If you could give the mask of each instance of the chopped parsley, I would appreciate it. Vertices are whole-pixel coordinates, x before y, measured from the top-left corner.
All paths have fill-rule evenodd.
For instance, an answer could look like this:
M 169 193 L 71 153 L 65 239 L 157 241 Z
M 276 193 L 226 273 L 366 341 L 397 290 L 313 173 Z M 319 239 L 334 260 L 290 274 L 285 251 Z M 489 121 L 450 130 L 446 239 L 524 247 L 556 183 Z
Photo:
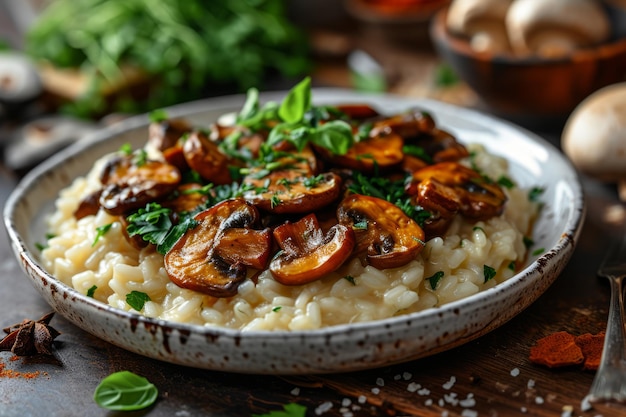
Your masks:
M 100 239 L 102 237 L 110 230 L 113 224 L 111 223 L 96 228 L 96 236 L 91 246 L 94 247 Z
M 508 265 L 507 268 L 514 272 L 516 271 L 516 263 L 515 261 L 511 261 Z
M 92 285 L 87 291 L 86 295 L 89 297 L 93 298 L 96 290 L 97 290 L 97 286 L 96 285 Z
M 424 148 L 414 145 L 405 145 L 402 149 L 404 154 L 416 157 L 429 164 L 433 163 L 431 156 L 427 154 Z
M 165 255 L 180 237 L 188 230 L 194 228 L 198 224 L 196 220 L 189 216 L 183 218 L 178 224 L 174 225 L 170 217 L 171 210 L 163 207 L 157 203 L 148 203 L 145 208 L 140 209 L 135 213 L 127 217 L 128 224 L 127 228 L 127 232 L 130 237 L 137 235 L 141 236 L 143 240 L 155 245 L 158 252 Z
M 534 245 L 534 240 L 531 238 L 527 236 L 523 236 L 523 242 L 526 248 L 527 249 L 528 249 Z
M 282 306 L 277 306 L 271 309 L 273 310 L 271 311 L 275 312 L 279 312 L 281 310 Z
M 126 295 L 126 300 L 127 304 L 137 311 L 141 311 L 147 301 L 151 301 L 150 297 L 146 293 L 134 290 Z
M 545 188 L 541 187 L 534 187 L 529 190 L 528 195 L 528 199 L 532 202 L 538 202 L 540 198 L 543 194 L 545 192 Z
M 444 273 L 443 271 L 439 271 L 430 277 L 425 279 L 430 282 L 430 285 L 432 290 L 436 290 L 439 281 L 444 277 Z
M 545 248 L 541 247 L 543 248 L 538 248 L 532 252 L 532 256 L 536 256 L 542 254 L 545 250 Z
M 353 285 L 357 285 L 356 284 L 355 278 L 350 275 L 346 275 L 345 277 L 344 275 L 344 279 L 345 279 Z
M 499 185 L 508 189 L 510 189 L 514 188 L 515 184 L 514 183 L 511 179 L 506 176 L 503 175 L 498 178 L 497 182 Z
M 486 283 L 490 280 L 494 278 L 496 275 L 496 271 L 494 268 L 487 265 L 484 265 L 483 267 L 484 279 L 484 283 Z

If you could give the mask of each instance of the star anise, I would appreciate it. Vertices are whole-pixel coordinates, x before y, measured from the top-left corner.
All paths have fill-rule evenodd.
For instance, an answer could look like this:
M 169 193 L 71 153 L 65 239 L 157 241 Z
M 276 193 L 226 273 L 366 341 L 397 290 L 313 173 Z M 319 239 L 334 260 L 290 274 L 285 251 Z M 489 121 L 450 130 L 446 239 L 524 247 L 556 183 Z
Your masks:
M 2 330 L 7 334 L 0 342 L 0 351 L 10 351 L 18 356 L 30 356 L 38 354 L 52 355 L 52 345 L 54 340 L 60 333 L 49 325 L 49 324 L 55 313 L 51 312 L 36 321 L 26 319 Z

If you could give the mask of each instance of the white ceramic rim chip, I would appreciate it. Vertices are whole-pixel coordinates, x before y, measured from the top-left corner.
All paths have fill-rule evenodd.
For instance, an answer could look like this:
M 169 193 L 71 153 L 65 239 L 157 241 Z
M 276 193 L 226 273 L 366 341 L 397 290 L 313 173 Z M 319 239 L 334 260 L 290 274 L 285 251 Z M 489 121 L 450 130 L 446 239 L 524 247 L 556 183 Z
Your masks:
M 545 205 L 536 224 L 533 239 L 538 247 L 546 248 L 543 253 L 530 258 L 523 270 L 512 278 L 494 287 L 464 299 L 435 308 L 378 321 L 334 326 L 311 331 L 273 332 L 250 331 L 246 332 L 222 328 L 181 324 L 152 319 L 105 305 L 61 283 L 43 269 L 37 258 L 36 242 L 43 241 L 45 232 L 44 217 L 52 212 L 57 193 L 77 176 L 86 174 L 96 159 L 128 142 L 135 147 L 143 146 L 147 138 L 148 117 L 144 115 L 129 119 L 85 137 L 33 169 L 18 185 L 7 201 L 4 212 L 5 225 L 15 254 L 31 282 L 53 309 L 82 329 L 113 344 L 141 355 L 187 366 L 240 373 L 295 374 L 343 372 L 378 367 L 425 357 L 460 345 L 496 329 L 522 311 L 538 298 L 560 274 L 574 250 L 583 223 L 585 208 L 581 184 L 572 165 L 554 146 L 530 132 L 508 123 L 477 112 L 438 102 L 387 95 L 373 95 L 335 89 L 313 89 L 314 104 L 351 103 L 369 103 L 384 113 L 397 113 L 416 106 L 431 113 L 440 127 L 452 133 L 463 143 L 481 143 L 492 153 L 505 157 L 510 163 L 511 175 L 521 187 L 545 187 L 543 198 Z M 209 99 L 175 106 L 165 110 L 170 117 L 185 117 L 195 125 L 206 126 L 222 114 L 239 110 L 245 101 L 243 94 Z M 280 101 L 287 92 L 261 93 L 261 101 Z

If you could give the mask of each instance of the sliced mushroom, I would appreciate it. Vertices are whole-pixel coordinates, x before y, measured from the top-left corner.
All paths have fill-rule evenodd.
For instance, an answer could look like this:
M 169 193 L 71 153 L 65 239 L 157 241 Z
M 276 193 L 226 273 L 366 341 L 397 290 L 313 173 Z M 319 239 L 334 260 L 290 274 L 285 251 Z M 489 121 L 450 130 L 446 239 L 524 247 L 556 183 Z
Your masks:
M 388 117 L 375 123 L 371 134 L 375 136 L 378 135 L 392 132 L 400 136 L 404 139 L 408 139 L 418 137 L 424 134 L 429 133 L 435 128 L 435 121 L 429 113 L 418 109 L 412 111 Z
M 96 215 L 100 207 L 99 199 L 102 192 L 102 188 L 89 194 L 82 199 L 72 215 L 78 220 L 89 215 Z
M 427 210 L 437 211 L 444 217 L 450 217 L 454 215 L 457 207 L 459 212 L 469 218 L 476 220 L 485 220 L 498 215 L 502 213 L 507 198 L 500 186 L 472 169 L 455 162 L 442 162 L 422 169 L 414 173 L 411 182 L 407 188 L 408 193 L 416 196 L 417 203 Z
M 161 206 L 169 208 L 176 214 L 181 213 L 191 213 L 197 210 L 201 207 L 208 201 L 208 197 L 203 186 L 197 183 L 186 183 L 178 186 L 174 193 L 172 193 L 172 197 L 162 201 Z
M 244 198 L 263 210 L 277 214 L 297 214 L 314 212 L 323 208 L 336 201 L 341 192 L 341 178 L 335 173 L 326 173 L 315 176 L 303 177 L 292 171 L 281 171 L 269 175 L 265 178 L 257 179 L 247 179 L 243 182 L 256 187 L 244 193 Z
M 369 105 L 365 104 L 343 104 L 335 106 L 339 111 L 346 114 L 349 119 L 356 120 L 363 120 L 375 118 L 380 116 L 379 112 L 375 109 Z
M 336 224 L 324 235 L 314 214 L 310 214 L 295 223 L 288 222 L 274 229 L 274 236 L 282 251 L 271 262 L 269 268 L 276 280 L 285 285 L 302 285 L 316 280 L 338 269 L 351 255 L 355 244 L 355 237 L 352 229 L 340 224 Z
M 180 171 L 174 166 L 164 162 L 150 160 L 138 162 L 134 155 L 116 157 L 107 164 L 101 176 L 101 180 L 104 185 L 99 201 L 100 205 L 109 213 L 113 215 L 119 215 L 144 206 L 148 203 L 163 198 L 176 189 L 181 180 Z
M 268 257 L 271 246 L 267 239 L 268 232 L 248 233 L 241 231 L 230 232 L 229 229 L 252 229 L 260 223 L 260 215 L 256 208 L 242 199 L 225 200 L 193 217 L 199 223 L 196 227 L 187 231 L 165 256 L 164 261 L 166 270 L 170 278 L 176 285 L 204 293 L 216 297 L 229 297 L 236 294 L 238 286 L 245 280 L 250 251 L 262 257 Z M 238 258 L 230 246 L 233 242 L 233 237 L 240 237 L 246 234 L 246 239 L 235 239 L 241 244 L 238 248 L 242 255 Z
M 184 119 L 169 119 L 157 122 L 152 122 L 149 127 L 149 138 L 148 143 L 158 150 L 162 151 L 174 147 L 182 136 L 187 133 L 191 132 L 192 128 Z
M 380 269 L 392 268 L 402 266 L 416 258 L 424 245 L 425 234 L 419 225 L 394 204 L 378 198 L 356 194 L 352 194 L 345 198 L 339 205 L 337 211 L 337 217 L 340 223 L 354 230 L 356 238 L 355 254 L 365 254 L 369 264 Z
M 218 185 L 229 184 L 233 182 L 229 169 L 231 162 L 228 156 L 222 153 L 217 144 L 211 141 L 204 132 L 196 131 L 188 136 L 184 142 L 183 147 L 184 156 L 190 168 L 196 171 L 203 178 L 208 181 Z
M 269 258 L 272 245 L 272 232 L 270 228 L 258 230 L 247 228 L 229 228 L 224 231 L 214 249 L 215 253 L 221 258 L 231 264 L 240 263 L 248 267 L 261 270 L 266 268 Z
M 332 155 L 325 149 L 317 149 L 325 158 L 329 159 L 339 167 L 352 169 L 373 174 L 377 169 L 384 171 L 397 167 L 402 163 L 403 157 L 402 151 L 404 143 L 403 138 L 399 135 L 390 131 L 384 131 L 381 129 L 372 132 L 368 138 L 355 143 L 348 150 L 346 154 L 342 155 Z

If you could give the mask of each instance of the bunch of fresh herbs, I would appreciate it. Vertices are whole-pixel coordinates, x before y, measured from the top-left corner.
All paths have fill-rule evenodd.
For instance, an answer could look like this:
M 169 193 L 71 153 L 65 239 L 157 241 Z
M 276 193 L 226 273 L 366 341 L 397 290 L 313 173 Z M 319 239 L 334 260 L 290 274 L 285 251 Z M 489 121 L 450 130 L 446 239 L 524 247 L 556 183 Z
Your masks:
M 89 91 L 68 107 L 67 111 L 84 117 L 96 115 L 106 110 L 125 111 L 146 111 L 199 97 L 210 88 L 242 91 L 254 85 L 262 85 L 270 74 L 277 73 L 290 77 L 302 75 L 309 68 L 308 43 L 303 33 L 288 21 L 284 0 L 55 0 L 44 12 L 27 35 L 27 52 L 34 58 L 44 60 L 59 68 L 78 68 L 91 76 L 92 82 Z M 103 84 L 118 84 L 124 77 L 123 68 L 124 64 L 145 73 L 150 82 L 148 96 L 140 102 L 129 96 L 117 95 L 114 102 L 106 102 L 102 94 Z

